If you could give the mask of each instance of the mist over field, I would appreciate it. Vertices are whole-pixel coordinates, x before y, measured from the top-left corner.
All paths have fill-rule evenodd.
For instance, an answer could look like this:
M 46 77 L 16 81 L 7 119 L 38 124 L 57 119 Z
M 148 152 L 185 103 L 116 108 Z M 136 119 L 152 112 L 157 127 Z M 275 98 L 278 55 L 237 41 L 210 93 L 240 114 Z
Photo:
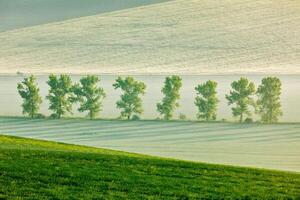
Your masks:
M 238 0 L 212 1 L 208 0 L 175 0 L 162 3 L 133 8 L 41 25 L 4 32 L 0 33 L 0 73 L 9 74 L 18 72 L 39 74 L 44 73 L 71 73 L 80 74 L 84 73 L 139 74 L 291 74 L 300 74 L 300 2 L 296 0 L 261 1 L 257 0 L 250 1 Z
M 298 199 L 300 192 L 300 48 L 300 0 L 68 0 L 0 0 L 0 185 L 0 199 Z
M 238 80 L 241 77 L 237 75 L 219 76 L 207 76 L 181 76 L 183 83 L 180 93 L 181 97 L 179 101 L 179 107 L 175 110 L 174 117 L 175 119 L 179 119 L 180 114 L 184 114 L 189 120 L 196 120 L 197 108 L 194 103 L 196 95 L 195 86 L 209 80 L 213 80 L 218 83 L 217 90 L 217 95 L 219 100 L 217 112 L 217 120 L 225 119 L 231 121 L 235 121 L 239 119 L 232 116 L 231 106 L 228 106 L 228 102 L 224 96 L 229 93 L 231 89 L 230 85 L 232 81 Z M 298 75 L 280 75 L 279 77 L 282 82 L 282 94 L 280 97 L 282 106 L 283 114 L 280 118 L 280 122 L 300 122 L 300 109 L 299 105 L 300 97 L 300 92 L 299 87 L 300 83 L 300 79 Z M 0 115 L 11 116 L 18 116 L 22 115 L 22 99 L 18 93 L 16 85 L 23 80 L 24 76 L 0 76 L 0 93 L 2 98 L 0 98 Z M 163 97 L 161 90 L 164 82 L 165 76 L 152 76 L 145 75 L 141 76 L 133 76 L 136 80 L 144 82 L 147 88 L 142 98 L 144 113 L 140 115 L 142 119 L 155 119 L 160 116 L 156 109 L 156 105 Z M 100 112 L 98 117 L 115 119 L 120 116 L 120 110 L 116 108 L 116 103 L 120 98 L 121 91 L 114 90 L 112 85 L 118 76 L 114 75 L 104 75 L 99 77 L 102 81 L 98 84 L 103 88 L 106 93 L 106 97 L 103 101 L 103 110 Z M 47 83 L 49 76 L 43 75 L 41 76 L 37 76 L 37 81 L 43 101 L 40 112 L 48 116 L 52 113 L 49 109 L 49 101 L 44 98 L 48 95 L 49 87 Z M 264 76 L 252 75 L 253 76 L 246 76 L 258 86 Z M 71 117 L 85 117 L 88 113 L 79 113 L 75 103 Z M 256 120 L 259 120 L 259 116 L 255 114 L 253 108 L 250 109 L 252 114 L 251 117 Z M 71 76 L 73 82 L 78 83 L 81 76 Z
M 188 160 L 240 166 L 247 166 L 300 172 L 300 160 L 299 158 L 300 148 L 299 138 L 300 124 L 273 124 L 269 125 L 251 124 L 213 123 L 150 121 L 138 121 L 94 120 L 96 121 L 78 119 L 60 120 L 50 120 L 38 119 L 32 120 L 21 118 L 4 118 L 0 117 L 0 131 L 9 135 L 75 144 L 91 146 L 152 155 L 172 158 Z

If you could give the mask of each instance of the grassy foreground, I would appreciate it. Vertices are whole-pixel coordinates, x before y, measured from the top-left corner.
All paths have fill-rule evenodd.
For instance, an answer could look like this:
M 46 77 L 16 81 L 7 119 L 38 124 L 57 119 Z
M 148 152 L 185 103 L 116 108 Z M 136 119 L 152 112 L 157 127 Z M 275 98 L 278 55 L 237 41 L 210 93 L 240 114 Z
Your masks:
M 16 199 L 20 198 L 37 199 L 68 199 L 75 198 L 90 199 L 95 198 L 116 199 L 120 198 L 133 199 L 192 199 L 201 198 L 262 199 L 298 199 L 300 192 L 300 174 L 276 171 L 264 170 L 187 162 L 146 156 L 102 149 L 58 143 L 4 136 L 0 136 L 0 198 Z

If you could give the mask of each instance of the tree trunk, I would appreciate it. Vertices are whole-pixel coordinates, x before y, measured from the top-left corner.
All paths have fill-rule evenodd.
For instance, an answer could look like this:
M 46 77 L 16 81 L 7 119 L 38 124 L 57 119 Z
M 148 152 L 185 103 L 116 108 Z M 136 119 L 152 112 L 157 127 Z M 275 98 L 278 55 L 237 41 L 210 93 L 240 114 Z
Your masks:
M 93 118 L 93 113 L 91 109 L 90 111 L 90 120 L 94 119 Z
M 269 123 L 272 123 L 273 121 L 273 109 L 271 108 L 270 110 Z
M 31 116 L 32 120 L 34 116 L 33 106 L 33 102 L 31 100 Z
M 244 122 L 243 121 L 243 113 L 241 113 L 240 118 L 240 123 Z

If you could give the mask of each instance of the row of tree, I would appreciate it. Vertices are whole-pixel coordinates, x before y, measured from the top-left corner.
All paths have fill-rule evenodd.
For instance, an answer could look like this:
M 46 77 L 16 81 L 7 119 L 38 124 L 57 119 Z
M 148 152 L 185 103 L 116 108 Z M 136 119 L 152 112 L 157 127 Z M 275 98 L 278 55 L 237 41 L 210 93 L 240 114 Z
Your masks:
M 72 104 L 79 103 L 78 112 L 87 112 L 90 119 L 95 118 L 98 113 L 102 110 L 102 102 L 106 95 L 104 90 L 97 84 L 101 81 L 97 76 L 89 75 L 80 79 L 79 83 L 73 84 L 69 75 L 50 75 L 47 83 L 50 89 L 46 98 L 49 102 L 49 108 L 53 113 L 51 118 L 59 118 L 68 113 L 72 113 Z M 240 122 L 244 122 L 245 116 L 250 117 L 252 113 L 250 107 L 253 107 L 254 112 L 260 115 L 262 123 L 272 123 L 277 122 L 282 113 L 280 100 L 281 90 L 281 81 L 276 77 L 267 77 L 262 79 L 261 85 L 256 89 L 254 83 L 243 77 L 238 80 L 231 83 L 232 88 L 230 92 L 226 97 L 228 104 L 232 106 L 232 113 L 234 117 L 238 117 Z M 139 115 L 143 113 L 142 102 L 141 96 L 145 94 L 146 86 L 143 82 L 140 82 L 129 76 L 124 78 L 118 77 L 113 85 L 114 89 L 118 89 L 123 90 L 120 99 L 116 103 L 117 108 L 121 109 L 121 117 L 129 120 L 139 118 Z M 217 95 L 217 82 L 210 80 L 195 87 L 197 95 L 195 99 L 195 104 L 198 110 L 197 118 L 209 121 L 217 119 L 217 106 L 219 102 Z M 179 107 L 180 89 L 182 86 L 182 79 L 178 76 L 170 76 L 165 79 L 164 85 L 161 91 L 164 96 L 161 102 L 157 104 L 157 110 L 162 117 L 166 120 L 171 119 L 176 108 Z M 31 75 L 18 84 L 18 91 L 23 100 L 23 114 L 26 114 L 33 118 L 38 115 L 39 108 L 42 102 L 35 76 Z

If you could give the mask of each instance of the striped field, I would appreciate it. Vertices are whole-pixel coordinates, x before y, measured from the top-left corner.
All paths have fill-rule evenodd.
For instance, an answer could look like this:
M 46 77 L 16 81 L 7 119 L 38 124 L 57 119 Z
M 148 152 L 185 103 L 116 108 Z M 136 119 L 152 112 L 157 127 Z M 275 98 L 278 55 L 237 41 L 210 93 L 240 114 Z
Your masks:
M 255 167 L 294 171 L 300 172 L 300 124 L 288 124 L 268 125 L 250 124 L 216 123 L 177 122 L 147 121 L 133 121 L 99 120 L 91 121 L 80 119 L 66 119 L 60 120 L 38 119 L 33 120 L 22 118 L 0 117 L 0 133 L 2 134 L 33 138 L 54 141 L 120 150 L 139 153 L 172 158 L 213 163 Z

